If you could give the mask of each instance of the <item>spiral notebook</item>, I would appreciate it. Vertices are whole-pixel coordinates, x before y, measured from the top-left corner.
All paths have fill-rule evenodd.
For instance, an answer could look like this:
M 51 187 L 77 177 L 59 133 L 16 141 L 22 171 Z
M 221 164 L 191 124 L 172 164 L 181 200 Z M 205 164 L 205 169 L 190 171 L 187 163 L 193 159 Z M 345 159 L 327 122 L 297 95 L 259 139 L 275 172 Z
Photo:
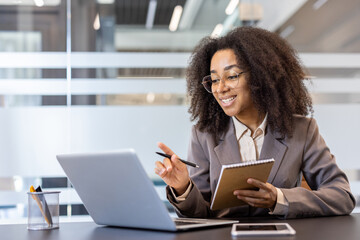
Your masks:
M 212 210 L 216 210 L 238 206 L 246 204 L 246 203 L 240 200 L 234 195 L 233 196 L 233 191 L 239 189 L 256 189 L 255 187 L 247 183 L 247 178 L 252 178 L 257 179 L 261 181 L 266 182 L 270 173 L 272 167 L 274 163 L 274 159 L 264 159 L 266 160 L 251 161 L 237 164 L 223 165 L 221 171 L 219 179 L 212 202 L 210 207 Z

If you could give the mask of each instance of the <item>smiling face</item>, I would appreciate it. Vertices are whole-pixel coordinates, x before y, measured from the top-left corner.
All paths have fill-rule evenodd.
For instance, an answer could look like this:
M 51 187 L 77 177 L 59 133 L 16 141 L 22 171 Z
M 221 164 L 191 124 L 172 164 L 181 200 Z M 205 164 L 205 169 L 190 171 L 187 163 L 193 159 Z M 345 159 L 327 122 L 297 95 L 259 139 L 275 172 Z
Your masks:
M 219 104 L 222 108 L 226 115 L 231 116 L 236 116 L 238 120 L 242 121 L 243 120 L 256 117 L 258 116 L 258 112 L 253 103 L 248 85 L 246 80 L 246 76 L 248 76 L 248 72 L 239 76 L 239 81 L 235 88 L 231 88 L 222 81 L 217 89 L 213 94 L 213 95 Z M 241 69 L 237 61 L 235 53 L 232 49 L 224 49 L 216 52 L 213 56 L 211 60 L 210 69 L 211 74 L 215 74 L 219 76 L 224 76 L 226 72 L 230 71 L 234 71 L 238 73 L 245 71 L 245 69 Z

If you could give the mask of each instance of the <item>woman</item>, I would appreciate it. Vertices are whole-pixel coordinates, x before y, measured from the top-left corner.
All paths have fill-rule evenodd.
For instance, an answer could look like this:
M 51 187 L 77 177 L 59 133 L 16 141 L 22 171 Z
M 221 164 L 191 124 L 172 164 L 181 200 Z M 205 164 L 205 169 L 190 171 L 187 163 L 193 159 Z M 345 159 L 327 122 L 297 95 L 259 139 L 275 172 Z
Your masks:
M 171 159 L 166 158 L 161 162 L 156 162 L 155 172 L 167 183 L 167 197 L 175 208 L 179 216 L 205 218 L 222 217 L 258 216 L 271 214 L 281 217 L 290 218 L 350 214 L 355 205 L 346 176 L 339 168 L 320 134 L 315 119 L 306 117 L 312 110 L 312 101 L 302 81 L 306 76 L 300 64 L 295 51 L 278 35 L 258 28 L 240 27 L 218 39 L 204 38 L 195 49 L 187 72 L 187 81 L 188 93 L 191 101 L 189 110 L 193 120 L 197 121 L 192 131 L 187 160 L 197 163 L 200 167 L 188 169 L 164 143 L 157 144 L 165 153 L 172 155 Z M 266 183 L 251 178 L 246 181 L 260 190 L 235 190 L 233 194 L 249 205 L 213 211 L 209 207 L 216 187 L 222 165 L 274 157 L 275 162 Z M 300 187 L 302 175 L 312 190 Z

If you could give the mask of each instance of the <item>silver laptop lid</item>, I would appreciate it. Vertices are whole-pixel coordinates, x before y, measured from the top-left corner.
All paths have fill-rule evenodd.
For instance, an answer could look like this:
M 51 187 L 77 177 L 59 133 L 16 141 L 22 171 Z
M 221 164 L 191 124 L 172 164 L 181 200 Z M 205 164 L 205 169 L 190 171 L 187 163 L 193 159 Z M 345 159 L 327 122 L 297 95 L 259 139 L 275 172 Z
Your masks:
M 169 214 L 164 204 L 157 194 L 152 182 L 148 177 L 137 157 L 134 150 L 131 149 L 114 152 L 78 154 L 65 154 L 56 156 L 58 160 L 84 204 L 87 210 L 93 219 L 97 224 L 106 225 L 164 230 L 175 231 L 176 227 Z

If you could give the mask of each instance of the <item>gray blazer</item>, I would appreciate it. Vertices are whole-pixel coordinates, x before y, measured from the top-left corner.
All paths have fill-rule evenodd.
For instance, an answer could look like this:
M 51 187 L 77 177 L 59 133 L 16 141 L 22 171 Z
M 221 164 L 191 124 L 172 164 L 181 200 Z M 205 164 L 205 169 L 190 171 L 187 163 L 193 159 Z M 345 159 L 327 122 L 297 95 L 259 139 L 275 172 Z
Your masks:
M 288 213 L 284 218 L 292 218 L 349 214 L 355 206 L 355 199 L 351 193 L 347 177 L 338 167 L 333 156 L 319 133 L 315 119 L 295 115 L 293 137 L 281 138 L 280 134 L 267 130 L 259 159 L 275 158 L 275 162 L 268 178 L 268 182 L 281 189 L 289 204 Z M 192 127 L 192 132 L 187 159 L 197 163 L 201 168 L 189 168 L 190 176 L 194 185 L 185 201 L 177 202 L 167 187 L 167 198 L 175 208 L 178 215 L 184 217 L 210 218 L 215 217 L 236 217 L 268 215 L 268 209 L 243 206 L 214 211 L 210 210 L 210 203 L 217 184 L 222 164 L 240 163 L 240 155 L 232 119 L 229 129 L 221 138 L 217 145 L 209 133 L 199 131 L 196 127 Z M 302 174 L 305 178 L 312 191 L 300 187 Z

